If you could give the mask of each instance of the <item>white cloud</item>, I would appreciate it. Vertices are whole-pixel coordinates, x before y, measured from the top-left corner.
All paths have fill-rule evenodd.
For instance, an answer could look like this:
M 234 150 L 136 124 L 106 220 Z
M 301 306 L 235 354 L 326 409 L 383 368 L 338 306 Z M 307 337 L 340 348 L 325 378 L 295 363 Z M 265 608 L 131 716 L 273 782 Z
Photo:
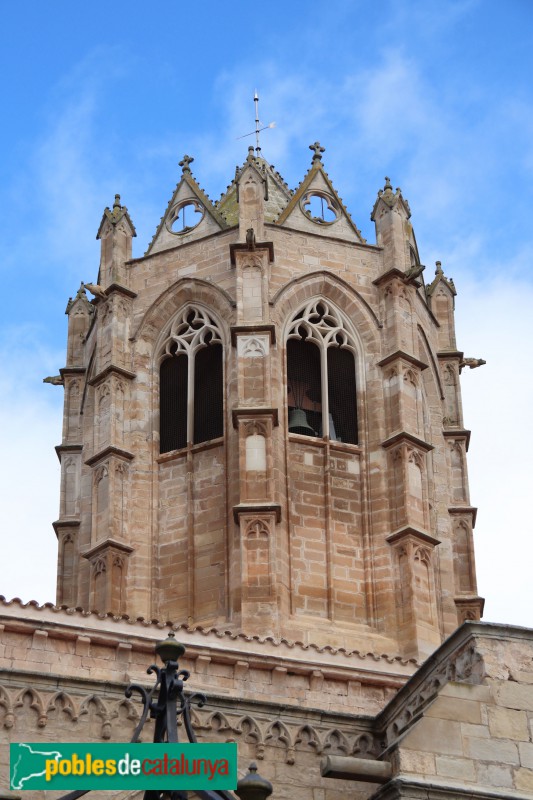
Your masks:
M 59 463 L 53 447 L 61 441 L 62 388 L 42 385 L 42 378 L 55 373 L 59 357 L 58 353 L 47 351 L 40 345 L 40 330 L 33 325 L 10 329 L 3 337 L 0 346 L 0 425 L 3 457 L 0 463 L 0 478 L 3 537 L 0 567 L 0 593 L 8 597 L 19 596 L 25 601 L 36 599 L 42 602 L 55 600 L 55 581 L 56 559 L 55 536 L 51 523 L 58 515 L 59 485 Z
M 487 280 L 463 281 L 457 299 L 458 346 L 469 356 L 484 358 L 488 363 L 481 368 L 463 371 L 462 384 L 465 426 L 473 430 L 469 456 L 471 501 L 479 510 L 475 536 L 479 591 L 487 600 L 484 619 L 531 626 L 530 587 L 533 556 L 533 524 L 527 503 L 531 494 L 531 454 L 533 447 L 533 377 L 529 368 L 529 344 L 533 339 L 533 287 L 523 282 L 510 281 L 504 276 Z

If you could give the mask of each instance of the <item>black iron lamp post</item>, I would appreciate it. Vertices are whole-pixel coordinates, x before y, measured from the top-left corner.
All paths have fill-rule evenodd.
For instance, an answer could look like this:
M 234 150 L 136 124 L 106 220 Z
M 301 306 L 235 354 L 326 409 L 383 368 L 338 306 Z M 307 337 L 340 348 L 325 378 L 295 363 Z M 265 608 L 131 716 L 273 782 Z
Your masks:
M 156 653 L 164 664 L 163 669 L 153 663 L 147 670 L 147 674 L 155 674 L 156 682 L 150 690 L 138 684 L 130 684 L 124 692 L 128 699 L 136 692 L 140 695 L 143 706 L 141 717 L 130 742 L 137 743 L 148 717 L 155 720 L 153 743 L 178 743 L 178 718 L 181 717 L 189 743 L 196 743 L 197 739 L 191 723 L 191 703 L 201 708 L 206 702 L 205 694 L 196 692 L 186 696 L 184 692 L 184 684 L 191 675 L 187 670 L 179 668 L 179 658 L 185 653 L 185 647 L 175 639 L 174 633 L 170 631 L 167 638 L 156 645 Z M 272 792 L 272 785 L 257 773 L 257 766 L 252 763 L 246 776 L 238 782 L 236 793 L 239 800 L 265 800 Z M 187 792 L 179 790 L 146 790 L 142 800 L 187 800 Z M 195 794 L 203 800 L 236 800 L 235 795 L 230 792 L 221 790 L 203 790 L 195 789 Z M 76 790 L 63 796 L 60 800 L 77 800 L 92 790 Z

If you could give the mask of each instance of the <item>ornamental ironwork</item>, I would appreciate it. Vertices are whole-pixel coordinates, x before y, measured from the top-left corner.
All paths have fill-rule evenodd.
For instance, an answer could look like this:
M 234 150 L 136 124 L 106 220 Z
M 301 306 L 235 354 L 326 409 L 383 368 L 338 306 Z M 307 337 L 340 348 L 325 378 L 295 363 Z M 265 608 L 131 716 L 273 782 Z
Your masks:
M 189 671 L 179 667 L 179 658 L 185 653 L 185 647 L 175 640 L 174 633 L 169 631 L 168 638 L 156 645 L 155 651 L 164 664 L 162 668 L 153 663 L 147 670 L 147 674 L 155 674 L 156 681 L 150 690 L 137 683 L 130 684 L 125 691 L 125 696 L 129 699 L 135 694 L 139 694 L 143 707 L 141 717 L 129 743 L 138 743 L 148 718 L 154 720 L 153 743 L 179 743 L 178 720 L 181 719 L 189 743 L 198 743 L 191 721 L 191 706 L 195 705 L 200 708 L 206 703 L 207 699 L 203 693 L 195 692 L 186 695 L 183 688 L 190 675 Z M 272 791 L 272 785 L 258 774 L 256 764 L 251 764 L 247 775 L 239 781 L 236 792 L 237 798 L 231 792 L 220 790 L 194 790 L 194 794 L 204 800 L 265 800 Z M 187 800 L 188 792 L 181 790 L 146 790 L 143 795 L 143 800 Z M 89 794 L 92 790 L 76 790 L 62 796 L 59 800 L 75 800 Z

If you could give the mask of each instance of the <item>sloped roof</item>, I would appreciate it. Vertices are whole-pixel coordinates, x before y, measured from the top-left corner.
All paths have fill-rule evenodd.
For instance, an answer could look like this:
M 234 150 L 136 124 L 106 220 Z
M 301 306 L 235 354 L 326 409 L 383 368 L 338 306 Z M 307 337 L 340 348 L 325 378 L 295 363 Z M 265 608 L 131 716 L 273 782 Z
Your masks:
M 291 198 L 292 192 L 279 172 L 261 156 L 254 155 L 254 149 L 250 146 L 247 158 L 241 167 L 237 166 L 235 172 L 235 177 L 215 205 L 229 226 L 238 224 L 238 212 L 237 189 L 240 175 L 247 166 L 252 166 L 258 173 L 262 180 L 266 182 L 265 211 L 265 222 L 276 222 L 285 207 Z

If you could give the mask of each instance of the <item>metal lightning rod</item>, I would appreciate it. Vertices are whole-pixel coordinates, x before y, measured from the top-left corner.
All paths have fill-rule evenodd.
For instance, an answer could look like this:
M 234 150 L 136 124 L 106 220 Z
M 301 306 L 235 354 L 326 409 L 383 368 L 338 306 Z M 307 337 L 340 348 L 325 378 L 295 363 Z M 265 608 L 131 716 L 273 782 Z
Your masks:
M 267 125 L 260 127 L 261 124 L 259 118 L 258 106 L 259 100 L 258 93 L 256 89 L 254 95 L 255 117 L 255 130 L 247 134 L 237 137 L 237 139 L 245 138 L 255 133 L 256 141 L 256 148 L 255 148 L 257 156 L 259 156 L 261 151 L 259 135 L 261 131 L 271 128 L 275 127 L 276 123 L 272 122 Z
M 260 125 L 258 108 L 259 100 L 257 90 L 255 90 L 254 95 L 255 117 L 255 123 L 256 129 L 255 127 L 256 141 L 256 152 L 259 157 L 260 153 L 260 149 L 261 150 L 260 146 L 259 135 L 260 131 L 259 127 Z

